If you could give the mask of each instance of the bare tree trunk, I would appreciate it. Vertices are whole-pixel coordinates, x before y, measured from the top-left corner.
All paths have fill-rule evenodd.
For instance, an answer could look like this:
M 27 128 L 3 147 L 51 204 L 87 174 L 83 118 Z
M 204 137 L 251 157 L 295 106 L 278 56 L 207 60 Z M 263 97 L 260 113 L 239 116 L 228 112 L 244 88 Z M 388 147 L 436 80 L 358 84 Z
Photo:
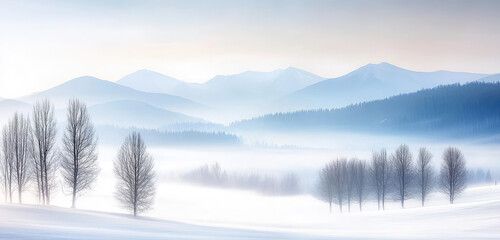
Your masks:
M 72 193 L 72 206 L 70 207 L 75 208 L 76 206 L 75 202 L 76 200 L 76 196 L 77 182 L 77 178 L 78 174 L 76 169 L 78 168 L 76 166 L 75 169 L 73 182 Z
M 42 200 L 43 196 L 41 183 L 40 181 L 41 175 L 40 177 L 39 172 L 36 172 L 36 175 L 37 187 L 38 203 L 41 204 L 42 204 Z
M 137 208 L 138 190 L 138 184 L 134 184 L 134 212 L 134 216 L 137 216 Z M 134 182 L 137 183 L 138 181 L 138 161 L 135 161 L 134 172 Z
M 42 184 L 45 188 L 45 190 L 43 191 L 45 194 L 45 203 L 48 205 L 50 205 L 50 199 L 49 182 L 48 175 L 49 173 L 47 169 L 47 155 L 45 155 L 45 159 L 43 163 L 44 167 L 43 169 L 44 173 L 43 175 L 44 177 L 44 184 Z
M 4 195 L 4 200 L 6 204 L 7 202 L 8 195 L 7 188 L 8 190 L 7 183 L 7 177 L 5 174 L 4 179 L 4 190 L 5 194 Z M 7 167 L 5 166 L 3 171 L 7 171 L 6 169 Z
M 401 182 L 402 182 L 400 190 L 400 196 L 402 196 L 401 199 L 401 204 L 402 208 L 404 208 L 405 192 L 406 188 L 405 179 L 405 171 L 401 172 L 402 176 L 401 177 Z
M 12 184 L 13 183 L 9 182 L 9 202 L 12 203 L 13 203 L 12 196 L 12 192 L 13 192 L 12 188 Z
M 425 196 L 424 189 L 425 188 L 421 187 L 421 206 L 423 207 L 425 204 Z M 424 182 L 424 177 L 422 173 L 421 178 L 421 182 Z
M 76 206 L 75 202 L 76 200 L 76 189 L 75 191 L 76 187 L 76 185 L 74 189 L 73 188 L 72 200 L 72 204 L 71 208 L 75 208 Z
M 76 142 L 77 134 L 78 133 L 74 132 L 73 141 L 73 169 L 72 193 L 72 208 L 75 208 L 76 194 L 76 192 L 78 185 L 77 186 L 78 180 L 78 171 L 79 167 L 78 164 L 78 156 L 77 152 L 78 150 L 76 148 L 77 144 Z
M 385 195 L 383 195 L 382 200 L 382 210 L 385 210 Z

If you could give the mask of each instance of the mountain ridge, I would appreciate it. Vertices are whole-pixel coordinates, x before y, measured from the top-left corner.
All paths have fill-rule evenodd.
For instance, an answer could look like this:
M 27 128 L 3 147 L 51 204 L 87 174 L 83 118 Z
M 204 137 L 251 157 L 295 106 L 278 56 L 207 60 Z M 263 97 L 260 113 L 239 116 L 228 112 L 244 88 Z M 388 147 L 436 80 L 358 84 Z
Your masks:
M 130 100 L 118 100 L 94 105 L 88 108 L 92 118 L 92 119 L 96 124 L 105 125 L 110 125 L 120 127 L 134 127 L 141 128 L 139 127 L 157 129 L 172 124 L 190 122 L 204 122 L 204 120 L 199 118 L 195 118 L 181 113 L 169 111 L 167 110 L 155 107 L 143 102 Z
M 132 88 L 140 91 L 156 93 L 167 93 L 177 86 L 186 82 L 182 81 L 174 78 L 151 70 L 146 69 L 142 69 L 127 75 L 115 82 L 118 84 Z
M 359 102 L 368 101 L 387 97 L 403 93 L 407 93 L 417 91 L 421 89 L 435 87 L 441 85 L 456 83 L 464 83 L 474 81 L 490 75 L 484 74 L 444 71 L 445 70 L 430 72 L 418 72 L 401 68 L 385 62 L 377 64 L 367 64 L 345 75 L 335 78 L 327 79 L 294 92 L 277 101 L 278 108 L 289 111 L 304 109 L 323 108 L 336 108 Z
M 156 107 L 188 114 L 197 112 L 199 110 L 207 109 L 208 107 L 202 104 L 180 97 L 167 94 L 143 92 L 135 89 L 120 85 L 116 83 L 89 76 L 83 76 L 68 81 L 56 86 L 40 92 L 19 98 L 20 100 L 32 103 L 39 99 L 48 98 L 52 100 L 57 107 L 62 107 L 66 106 L 68 100 L 72 98 L 77 98 L 85 102 L 90 106 L 102 103 L 119 100 L 132 100 L 144 102 Z

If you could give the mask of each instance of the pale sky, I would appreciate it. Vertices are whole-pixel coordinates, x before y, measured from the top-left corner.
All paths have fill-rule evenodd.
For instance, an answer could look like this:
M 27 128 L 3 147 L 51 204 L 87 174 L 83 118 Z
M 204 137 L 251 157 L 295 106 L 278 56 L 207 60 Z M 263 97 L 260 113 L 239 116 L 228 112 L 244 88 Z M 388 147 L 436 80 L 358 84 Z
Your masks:
M 249 70 L 266 71 L 293 66 L 327 77 L 337 77 L 368 63 L 388 62 L 407 69 L 422 71 L 446 70 L 487 73 L 500 73 L 500 1 L 272 1 L 268 0 L 240 1 L 236 0 L 220 1 L 143 1 L 53 1 L 0 0 L 0 97 L 17 97 L 46 89 L 79 76 L 88 75 L 114 81 L 132 72 L 146 68 L 189 82 L 204 82 L 218 74 L 227 75 Z

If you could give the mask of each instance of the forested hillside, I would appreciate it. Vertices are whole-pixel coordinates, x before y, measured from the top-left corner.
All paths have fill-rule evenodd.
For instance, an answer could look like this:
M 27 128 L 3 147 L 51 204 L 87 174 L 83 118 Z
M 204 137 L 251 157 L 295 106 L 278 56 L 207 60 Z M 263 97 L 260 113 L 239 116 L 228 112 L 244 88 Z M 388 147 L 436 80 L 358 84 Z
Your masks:
M 234 123 L 232 128 L 248 130 L 259 129 L 293 130 L 297 131 L 308 130 L 344 130 L 364 132 L 374 132 L 391 133 L 398 132 L 427 133 L 467 136 L 483 134 L 492 135 L 500 132 L 500 83 L 484 83 L 476 82 L 463 85 L 458 84 L 441 86 L 408 94 L 404 94 L 384 99 L 351 105 L 344 108 L 334 109 L 307 110 L 288 113 L 276 113 Z

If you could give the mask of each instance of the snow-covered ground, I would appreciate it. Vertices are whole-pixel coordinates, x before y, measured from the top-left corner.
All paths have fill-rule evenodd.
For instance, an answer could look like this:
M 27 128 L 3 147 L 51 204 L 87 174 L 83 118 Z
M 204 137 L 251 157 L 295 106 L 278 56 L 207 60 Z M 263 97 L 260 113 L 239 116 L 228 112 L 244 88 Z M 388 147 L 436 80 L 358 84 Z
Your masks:
M 386 211 L 377 211 L 374 202 L 367 203 L 363 212 L 356 211 L 356 204 L 350 213 L 328 213 L 327 205 L 310 196 L 273 197 L 263 196 L 250 192 L 205 188 L 175 184 L 166 184 L 161 189 L 177 193 L 176 188 L 182 188 L 184 194 L 160 197 L 154 210 L 148 216 L 170 216 L 165 218 L 155 217 L 142 217 L 134 218 L 127 214 L 105 211 L 77 210 L 59 207 L 44 207 L 32 205 L 0 205 L 0 239 L 389 239 L 500 239 L 500 186 L 470 187 L 454 205 L 447 204 L 443 195 L 436 193 L 426 207 L 419 207 L 416 200 L 409 201 L 407 209 L 400 209 L 397 203 L 390 202 Z M 107 206 L 103 203 L 98 208 Z
M 181 223 L 145 217 L 134 218 L 129 215 L 83 210 L 78 210 L 55 207 L 46 207 L 27 205 L 0 205 L 0 239 L 97 239 L 101 240 L 108 239 L 195 239 L 199 240 L 208 239 L 328 239 L 324 236 L 299 234 L 284 232 L 256 231 L 245 229 L 211 227 Z
M 22 199 L 27 205 L 8 204 L 0 203 L 0 239 L 389 239 L 500 239 L 500 186 L 471 186 L 456 201 L 454 205 L 449 204 L 445 196 L 437 192 L 431 195 L 426 207 L 420 207 L 419 199 L 411 199 L 405 204 L 407 209 L 400 209 L 400 203 L 388 199 L 385 211 L 378 211 L 375 202 L 370 199 L 363 206 L 363 212 L 359 212 L 357 203 L 353 204 L 352 211 L 340 213 L 334 205 L 334 213 L 329 213 L 327 204 L 308 194 L 292 196 L 266 196 L 250 191 L 204 187 L 188 184 L 175 180 L 175 175 L 191 170 L 204 164 L 220 163 L 223 169 L 233 172 L 255 172 L 267 174 L 281 174 L 291 172 L 299 174 L 302 183 L 311 186 L 317 181 L 317 172 L 327 162 L 338 157 L 357 157 L 370 160 L 371 150 L 380 146 L 351 148 L 340 145 L 337 149 L 186 149 L 150 148 L 151 153 L 155 158 L 155 170 L 158 176 L 154 208 L 135 219 L 122 209 L 113 197 L 115 180 L 112 169 L 117 150 L 116 146 L 100 148 L 99 162 L 101 169 L 95 188 L 78 198 L 76 210 L 67 208 L 71 205 L 71 198 L 58 189 L 53 193 L 51 207 L 36 206 L 33 192 L 25 192 Z M 495 166 L 497 162 L 498 148 L 489 146 L 477 147 L 462 146 L 470 167 Z M 434 155 L 433 164 L 437 169 L 440 163 L 440 155 L 444 146 L 435 144 L 430 148 Z M 413 151 L 421 144 L 411 144 Z

